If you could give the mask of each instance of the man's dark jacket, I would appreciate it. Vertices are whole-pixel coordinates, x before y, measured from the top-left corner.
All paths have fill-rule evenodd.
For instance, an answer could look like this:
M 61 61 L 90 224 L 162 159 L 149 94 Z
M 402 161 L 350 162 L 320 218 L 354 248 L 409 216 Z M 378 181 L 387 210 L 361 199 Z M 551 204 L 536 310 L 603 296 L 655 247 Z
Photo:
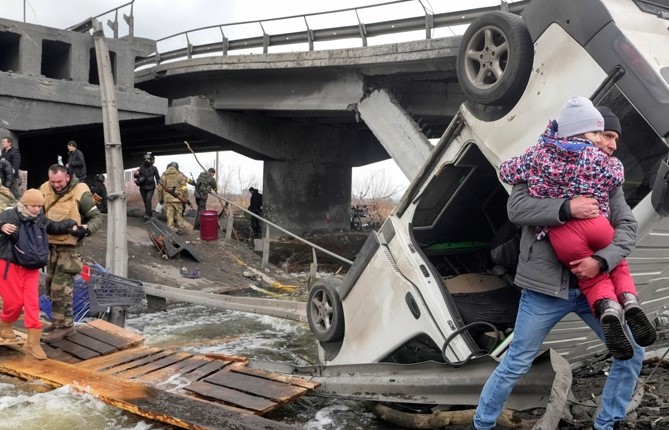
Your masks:
M 86 177 L 86 166 L 83 154 L 80 150 L 76 149 L 70 153 L 69 151 L 67 164 L 69 169 L 71 169 L 74 175 L 81 180 Z
M 139 186 L 140 189 L 147 190 L 154 189 L 156 188 L 156 184 L 160 179 L 160 175 L 157 168 L 153 165 L 147 166 L 143 164 L 138 167 L 139 172 L 139 176 L 145 177 Z

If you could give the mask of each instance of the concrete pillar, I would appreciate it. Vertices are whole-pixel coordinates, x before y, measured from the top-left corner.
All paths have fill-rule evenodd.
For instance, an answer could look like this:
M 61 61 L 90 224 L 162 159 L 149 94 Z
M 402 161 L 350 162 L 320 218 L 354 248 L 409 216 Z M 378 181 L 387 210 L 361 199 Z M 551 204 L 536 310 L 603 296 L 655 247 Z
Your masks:
M 409 180 L 413 180 L 429 156 L 432 146 L 411 117 L 386 90 L 375 90 L 360 101 L 356 107 L 362 118 L 386 150 L 396 162 L 402 171 Z
M 263 194 L 263 216 L 269 220 L 299 235 L 304 232 L 350 230 L 351 182 L 351 167 L 332 163 L 296 161 L 264 161 L 264 170 L 263 190 L 272 190 Z
M 79 82 L 88 82 L 89 74 L 89 67 L 91 58 L 90 55 L 90 40 L 83 40 L 79 38 L 72 38 L 70 52 L 70 77 L 72 81 Z
M 110 51 L 114 53 L 115 57 L 115 68 L 114 73 L 116 85 L 120 87 L 127 87 L 132 88 L 135 84 L 135 75 L 134 70 L 136 57 L 147 56 L 156 51 L 156 42 L 152 40 L 144 38 L 127 36 L 117 39 L 108 39 Z
M 32 75 L 39 76 L 41 72 L 42 42 L 41 38 L 35 37 L 35 35 L 29 35 L 27 32 L 21 31 L 21 38 L 19 44 L 20 48 L 19 61 L 20 66 L 18 72 L 25 75 Z

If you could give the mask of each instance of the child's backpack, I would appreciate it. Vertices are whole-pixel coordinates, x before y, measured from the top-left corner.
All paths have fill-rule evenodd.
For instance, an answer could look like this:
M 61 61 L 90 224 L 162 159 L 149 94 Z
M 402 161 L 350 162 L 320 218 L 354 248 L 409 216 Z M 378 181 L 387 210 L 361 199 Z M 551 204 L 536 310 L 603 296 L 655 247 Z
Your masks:
M 19 228 L 18 238 L 16 242 L 12 244 L 12 262 L 18 265 L 31 269 L 40 269 L 48 263 L 49 249 L 48 237 L 45 229 L 36 223 L 35 220 L 28 220 L 22 222 Z

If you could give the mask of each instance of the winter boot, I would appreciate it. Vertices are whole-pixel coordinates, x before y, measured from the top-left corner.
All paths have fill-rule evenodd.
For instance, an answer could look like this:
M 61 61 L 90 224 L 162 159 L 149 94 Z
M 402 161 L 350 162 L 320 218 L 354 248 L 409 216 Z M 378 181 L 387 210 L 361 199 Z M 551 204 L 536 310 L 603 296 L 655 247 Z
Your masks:
M 41 346 L 40 341 L 42 333 L 42 329 L 27 329 L 27 340 L 22 349 L 23 352 L 30 355 L 39 360 L 44 360 L 48 357 Z
M 604 336 L 604 340 L 607 347 L 612 356 L 616 359 L 625 360 L 631 359 L 634 353 L 632 345 L 624 329 L 623 320 L 623 310 L 619 303 L 611 299 L 600 299 L 595 304 L 595 314 L 600 320 Z
M 12 328 L 12 324 L 0 320 L 0 338 L 9 340 L 13 340 L 17 338 Z
M 472 421 L 467 427 L 466 426 L 464 430 L 477 430 L 474 424 L 473 419 Z
M 43 332 L 42 339 L 45 343 L 50 343 L 59 341 L 70 335 L 75 333 L 75 328 L 68 324 L 63 320 L 54 320 L 52 324 L 44 326 Z
M 640 307 L 640 304 L 637 296 L 631 293 L 623 292 L 618 295 L 618 300 L 624 309 L 624 317 L 637 344 L 643 347 L 651 346 L 657 340 L 657 334 L 654 327 Z

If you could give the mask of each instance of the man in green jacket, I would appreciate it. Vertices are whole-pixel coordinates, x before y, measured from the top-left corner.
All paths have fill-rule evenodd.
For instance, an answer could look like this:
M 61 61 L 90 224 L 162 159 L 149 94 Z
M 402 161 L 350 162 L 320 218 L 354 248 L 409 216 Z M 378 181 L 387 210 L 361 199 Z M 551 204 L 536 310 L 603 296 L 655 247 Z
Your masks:
M 204 171 L 197 177 L 194 194 L 197 206 L 193 229 L 198 231 L 200 228 L 200 211 L 206 210 L 206 206 L 208 195 L 212 190 L 217 192 L 217 185 L 215 177 L 215 169 L 210 168 L 206 171 Z
M 45 198 L 44 207 L 46 216 L 49 220 L 57 222 L 69 219 L 76 221 L 77 226 L 67 234 L 49 235 L 50 250 L 45 285 L 52 302 L 53 325 L 44 328 L 44 340 L 50 342 L 56 341 L 74 332 L 72 284 L 76 275 L 82 271 L 82 247 L 84 238 L 96 232 L 102 224 L 102 216 L 87 185 L 76 178 L 66 166 L 55 164 L 48 168 L 48 181 L 42 184 L 40 190 Z

